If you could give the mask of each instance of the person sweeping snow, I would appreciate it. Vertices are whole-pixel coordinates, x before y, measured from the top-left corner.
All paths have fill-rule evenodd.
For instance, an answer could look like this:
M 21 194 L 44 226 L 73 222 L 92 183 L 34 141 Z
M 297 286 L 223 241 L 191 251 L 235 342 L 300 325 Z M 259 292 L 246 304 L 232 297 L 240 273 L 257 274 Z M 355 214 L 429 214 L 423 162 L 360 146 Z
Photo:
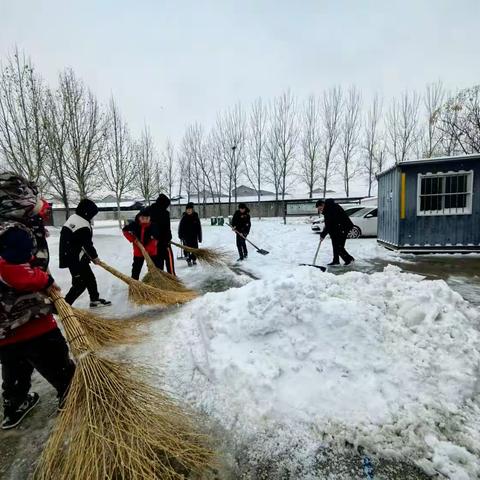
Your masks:
M 163 270 L 165 265 L 167 272 L 175 276 L 174 260 L 173 253 L 170 243 L 172 237 L 169 211 L 167 210 L 170 204 L 170 200 L 165 194 L 160 194 L 155 203 L 151 207 L 151 221 L 157 226 L 159 234 L 157 247 L 158 267 Z
M 198 248 L 200 243 L 202 242 L 202 229 L 200 220 L 198 215 L 194 210 L 194 204 L 190 202 L 186 205 L 186 209 L 179 224 L 178 235 L 183 244 L 189 247 Z M 192 253 L 186 252 L 186 257 L 188 266 L 197 265 L 197 257 Z
M 122 231 L 126 239 L 133 244 L 133 251 L 132 278 L 138 280 L 145 260 L 143 255 L 137 244 L 137 241 L 143 245 L 157 267 L 160 265 L 157 254 L 157 248 L 159 232 L 156 224 L 151 223 L 151 213 L 150 208 L 146 207 L 140 211 L 135 218 L 135 221 L 124 227 Z
M 69 349 L 52 315 L 53 306 L 44 292 L 49 286 L 59 289 L 47 271 L 49 258 L 46 240 L 37 241 L 45 230 L 38 215 L 45 206 L 46 202 L 37 199 L 38 192 L 35 185 L 12 173 L 2 173 L 0 177 L 0 360 L 2 367 L 2 388 L 4 417 L 1 425 L 4 430 L 16 427 L 37 404 L 39 400 L 38 393 L 30 393 L 32 372 L 35 368 L 56 390 L 61 405 L 71 382 L 75 368 L 69 356 Z
M 248 257 L 248 252 L 245 240 L 249 233 L 251 228 L 251 223 L 250 219 L 249 210 L 245 203 L 240 203 L 238 209 L 233 216 L 231 223 L 232 230 L 236 231 L 236 243 L 239 254 L 239 261 L 243 261 L 244 259 Z
M 100 297 L 95 276 L 90 266 L 90 262 L 97 263 L 99 261 L 97 252 L 93 244 L 93 231 L 91 223 L 92 220 L 98 212 L 98 207 L 94 202 L 88 199 L 82 199 L 78 205 L 74 215 L 70 216 L 61 229 L 59 249 L 60 268 L 69 268 L 72 278 L 72 287 L 64 298 L 71 306 L 79 296 L 87 289 L 90 297 L 90 307 L 110 306 L 111 302 Z
M 355 259 L 345 250 L 345 245 L 348 234 L 353 227 L 353 223 L 340 205 L 336 204 L 333 199 L 317 200 L 316 205 L 319 214 L 323 214 L 325 225 L 323 230 L 320 234 L 323 240 L 329 234 L 331 239 L 333 252 L 333 260 L 327 266 L 335 266 L 340 265 L 339 257 L 343 259 L 346 265 L 350 265 Z

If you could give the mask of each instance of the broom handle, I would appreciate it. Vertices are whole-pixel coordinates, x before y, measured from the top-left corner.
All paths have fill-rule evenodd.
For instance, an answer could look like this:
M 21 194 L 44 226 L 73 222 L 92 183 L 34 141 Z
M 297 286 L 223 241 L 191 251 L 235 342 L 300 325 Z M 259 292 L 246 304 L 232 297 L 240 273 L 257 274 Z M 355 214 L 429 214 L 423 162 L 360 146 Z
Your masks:
M 100 260 L 99 259 L 97 265 L 101 267 L 110 273 L 114 276 L 125 282 L 125 283 L 129 285 L 135 282 L 130 277 L 124 274 L 113 267 Z
M 65 334 L 74 354 L 77 357 L 83 353 L 94 350 L 93 349 L 80 325 L 72 308 L 61 295 L 59 290 L 51 286 L 46 289 L 48 295 L 52 300 L 63 324 L 65 328 Z
M 137 237 L 134 241 L 136 245 L 140 250 L 146 262 L 148 270 L 152 272 L 156 271 L 157 268 L 154 263 L 151 257 L 143 245 L 139 240 Z
M 196 250 L 199 250 L 192 247 L 188 247 L 188 246 L 177 243 L 171 240 L 170 243 L 175 246 L 179 248 L 188 252 L 195 253 Z

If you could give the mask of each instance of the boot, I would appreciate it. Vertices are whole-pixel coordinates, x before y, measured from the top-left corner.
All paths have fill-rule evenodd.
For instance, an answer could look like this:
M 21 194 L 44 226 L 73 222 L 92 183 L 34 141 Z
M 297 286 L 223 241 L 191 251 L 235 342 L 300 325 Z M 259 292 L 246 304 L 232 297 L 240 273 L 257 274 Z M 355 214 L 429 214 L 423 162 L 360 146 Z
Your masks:
M 31 394 L 28 394 L 26 399 L 16 410 L 12 412 L 6 411 L 4 417 L 1 428 L 5 430 L 11 429 L 17 427 L 33 408 L 38 404 L 39 400 L 39 396 L 36 392 Z

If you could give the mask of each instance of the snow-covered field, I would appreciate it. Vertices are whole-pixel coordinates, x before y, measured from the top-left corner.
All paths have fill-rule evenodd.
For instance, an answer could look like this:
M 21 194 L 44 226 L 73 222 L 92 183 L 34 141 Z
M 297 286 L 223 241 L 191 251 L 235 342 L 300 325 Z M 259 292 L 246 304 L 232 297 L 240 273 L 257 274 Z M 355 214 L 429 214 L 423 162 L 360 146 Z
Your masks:
M 346 444 L 361 448 L 375 463 L 379 458 L 416 464 L 429 474 L 459 480 L 480 478 L 480 312 L 441 280 L 431 281 L 389 265 L 380 273 L 370 269 L 373 260 L 403 262 L 401 258 L 377 246 L 375 239 L 350 240 L 346 247 L 357 259 L 355 269 L 329 273 L 297 264 L 311 262 L 318 240 L 304 219 L 295 219 L 285 226 L 277 219 L 254 221 L 250 238 L 271 254 L 259 256 L 251 246 L 248 261 L 236 265 L 235 239 L 229 228 L 204 226 L 204 246 L 221 247 L 231 254 L 233 269 L 204 267 L 188 268 L 184 262 L 177 262 L 177 274 L 189 285 L 206 294 L 187 305 L 148 315 L 159 320 L 149 324 L 149 339 L 140 346 L 121 350 L 123 354 L 158 367 L 170 389 L 208 417 L 227 440 L 231 462 L 238 464 L 245 455 L 260 463 L 288 457 L 286 469 L 294 474 L 288 478 L 356 478 L 356 474 L 318 477 L 318 458 L 324 450 L 344 451 Z M 100 257 L 128 274 L 131 261 L 131 248 L 116 228 L 103 226 L 94 232 Z M 101 295 L 114 301 L 114 307 L 103 312 L 124 317 L 142 311 L 126 303 L 126 287 L 97 267 Z M 50 241 L 53 255 L 52 270 L 61 285 L 68 288 L 69 275 L 56 269 L 57 231 L 53 231 Z M 323 265 L 332 259 L 329 240 L 322 245 L 318 262 Z M 88 300 L 84 295 L 77 306 L 87 306 Z

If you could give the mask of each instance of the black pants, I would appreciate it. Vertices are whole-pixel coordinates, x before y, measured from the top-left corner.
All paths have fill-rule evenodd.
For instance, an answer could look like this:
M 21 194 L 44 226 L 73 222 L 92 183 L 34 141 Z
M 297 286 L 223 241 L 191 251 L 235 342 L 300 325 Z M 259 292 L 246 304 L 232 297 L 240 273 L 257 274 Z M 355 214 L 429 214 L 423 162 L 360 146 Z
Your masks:
M 85 262 L 80 262 L 78 266 L 72 267 L 69 268 L 72 278 L 72 286 L 64 299 L 71 305 L 82 295 L 85 290 L 88 290 L 90 301 L 95 301 L 99 299 L 99 294 L 96 279 L 89 263 L 90 262 Z
M 334 234 L 335 235 L 330 234 L 332 244 L 333 252 L 333 262 L 335 263 L 339 262 L 339 258 L 342 258 L 346 262 L 351 260 L 354 258 L 345 250 L 345 245 L 347 237 L 347 233 L 342 233 Z
M 183 240 L 183 244 L 189 247 L 193 248 L 197 248 L 199 247 L 198 240 L 197 238 L 186 238 Z M 188 263 L 192 262 L 196 262 L 197 257 L 193 253 L 185 251 L 184 252 Z
M 131 273 L 132 278 L 138 280 L 144 263 L 144 258 L 143 256 L 139 257 L 134 256 L 132 266 L 132 275 Z M 155 265 L 159 268 L 163 269 L 163 267 L 160 267 L 160 263 L 158 257 L 154 256 L 155 257 L 151 257 Z
M 159 246 L 157 252 L 158 252 L 157 257 L 157 267 L 163 270 L 166 268 L 167 272 L 173 275 L 176 275 L 174 267 L 174 258 L 172 249 L 170 245 L 166 247 Z
M 244 238 L 237 234 L 236 237 L 236 243 L 239 254 L 239 257 L 242 259 L 248 256 L 246 241 Z
M 56 389 L 59 400 L 63 399 L 67 391 L 74 373 L 75 366 L 69 357 L 69 352 L 66 342 L 58 328 L 33 339 L 5 346 L 0 348 L 0 362 L 2 366 L 2 378 L 3 402 L 5 414 L 16 411 L 19 406 L 24 402 L 31 387 L 31 375 L 35 369 Z

